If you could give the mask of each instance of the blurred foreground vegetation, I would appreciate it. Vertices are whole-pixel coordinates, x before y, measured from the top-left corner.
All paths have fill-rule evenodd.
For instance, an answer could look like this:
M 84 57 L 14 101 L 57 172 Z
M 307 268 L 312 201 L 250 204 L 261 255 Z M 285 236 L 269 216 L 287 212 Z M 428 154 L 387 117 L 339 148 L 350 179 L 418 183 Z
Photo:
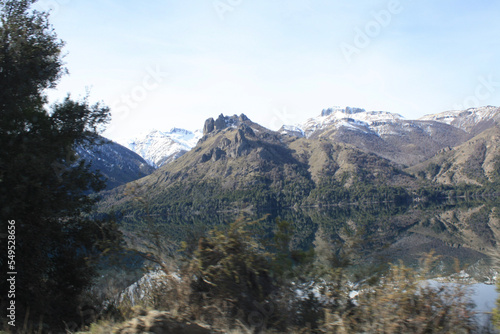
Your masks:
M 149 260 L 151 271 L 132 289 L 114 290 L 112 295 L 101 295 L 102 306 L 96 321 L 87 328 L 92 333 L 294 333 L 492 333 L 493 329 L 478 322 L 470 298 L 470 292 L 464 284 L 437 285 L 428 283 L 429 275 L 438 258 L 431 253 L 422 258 L 419 271 L 408 267 L 401 263 L 388 265 L 385 269 L 356 280 L 346 269 L 349 263 L 334 253 L 329 234 L 318 232 L 313 249 L 306 251 L 290 250 L 293 230 L 288 222 L 277 219 L 271 248 L 265 246 L 254 236 L 256 223 L 241 219 L 224 228 L 216 228 L 198 239 L 197 243 L 181 243 L 177 249 L 168 238 L 160 236 L 138 245 L 143 257 Z

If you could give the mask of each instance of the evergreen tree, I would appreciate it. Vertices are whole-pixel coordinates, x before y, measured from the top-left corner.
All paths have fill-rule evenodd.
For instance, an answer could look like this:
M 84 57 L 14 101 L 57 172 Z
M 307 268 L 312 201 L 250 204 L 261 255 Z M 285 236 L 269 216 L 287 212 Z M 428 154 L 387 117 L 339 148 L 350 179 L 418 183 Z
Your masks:
M 15 290 L 16 323 L 19 328 L 27 317 L 28 324 L 42 323 L 51 329 L 58 329 L 79 322 L 78 309 L 80 301 L 79 297 L 91 282 L 94 272 L 91 259 L 99 255 L 118 234 L 111 224 L 86 219 L 85 214 L 89 212 L 95 201 L 86 194 L 102 189 L 104 184 L 99 175 L 90 170 L 90 166 L 83 161 L 76 159 L 73 149 L 76 143 L 91 145 L 110 117 L 109 109 L 98 104 L 90 105 L 87 99 L 75 101 L 69 97 L 51 107 L 47 107 L 47 89 L 54 88 L 61 77 L 66 73 L 62 59 L 63 42 L 58 39 L 48 20 L 48 14 L 30 9 L 36 0 L 0 0 L 0 190 L 1 216 L 0 235 L 5 236 L 10 225 L 15 225 L 15 257 L 7 258 L 6 238 L 1 238 L 2 247 L 0 259 L 2 272 L 17 271 Z M 1 279 L 2 292 L 0 306 L 5 311 L 7 281 Z M 14 260 L 14 266 L 7 268 L 7 264 Z M 1 312 L 4 319 L 6 312 Z

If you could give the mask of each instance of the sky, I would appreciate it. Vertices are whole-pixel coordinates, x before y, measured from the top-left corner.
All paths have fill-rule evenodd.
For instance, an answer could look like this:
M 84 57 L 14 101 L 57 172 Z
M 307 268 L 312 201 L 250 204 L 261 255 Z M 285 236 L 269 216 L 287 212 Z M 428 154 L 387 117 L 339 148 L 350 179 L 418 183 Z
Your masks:
M 500 1 L 438 0 L 286 0 L 160 0 L 134 1 L 126 0 L 41 0 L 36 5 L 39 10 L 51 10 L 50 20 L 59 38 L 66 42 L 64 59 L 69 74 L 62 78 L 56 89 L 48 92 L 51 101 L 62 100 L 69 92 L 73 98 L 82 98 L 88 94 L 91 102 L 101 102 L 111 108 L 112 120 L 103 136 L 115 140 L 130 138 L 152 129 L 167 131 L 174 127 L 192 130 L 201 129 L 206 118 L 244 113 L 252 120 L 275 131 L 285 124 L 299 124 L 333 106 L 348 106 L 400 114 L 407 119 L 416 119 L 428 114 L 487 105 L 500 106 Z

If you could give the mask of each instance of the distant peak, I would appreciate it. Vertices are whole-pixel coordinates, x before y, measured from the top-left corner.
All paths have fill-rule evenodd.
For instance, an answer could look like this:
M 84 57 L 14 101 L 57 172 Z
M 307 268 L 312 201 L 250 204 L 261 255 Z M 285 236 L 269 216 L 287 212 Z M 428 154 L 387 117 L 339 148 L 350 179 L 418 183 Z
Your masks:
M 350 107 L 342 108 L 337 106 L 326 109 L 322 109 L 321 116 L 327 116 L 337 112 L 347 114 L 354 114 L 364 112 L 366 112 L 366 110 L 362 108 Z
M 170 129 L 169 133 L 181 133 L 186 134 L 191 133 L 191 131 L 184 129 L 175 127 Z

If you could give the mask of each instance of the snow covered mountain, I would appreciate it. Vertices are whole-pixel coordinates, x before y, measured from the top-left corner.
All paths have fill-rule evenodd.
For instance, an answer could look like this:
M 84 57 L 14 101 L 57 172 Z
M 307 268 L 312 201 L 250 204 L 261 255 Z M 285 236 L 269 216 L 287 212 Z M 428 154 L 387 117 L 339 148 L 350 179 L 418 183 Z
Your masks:
M 420 127 L 427 132 L 432 132 L 430 122 L 436 122 L 453 126 L 470 134 L 477 134 L 492 126 L 494 124 L 500 122 L 500 108 L 492 106 L 483 107 L 457 111 L 448 111 L 436 114 L 427 115 L 417 120 L 406 120 L 399 114 L 381 111 L 366 111 L 365 109 L 348 107 L 344 108 L 336 107 L 325 109 L 321 112 L 320 116 L 309 119 L 303 125 L 285 125 L 279 130 L 283 133 L 298 136 L 304 136 L 308 138 L 327 129 L 330 130 L 343 128 L 347 130 L 358 131 L 368 133 L 372 132 L 380 136 L 389 135 L 399 135 L 400 133 L 394 128 L 403 126 L 409 129 L 412 127 Z
M 314 133 L 332 127 L 337 128 L 344 127 L 353 130 L 358 130 L 364 132 L 374 131 L 377 132 L 376 127 L 377 125 L 381 125 L 382 123 L 393 122 L 404 119 L 401 115 L 382 111 L 366 111 L 366 109 L 346 107 L 345 109 L 337 107 L 322 110 L 320 117 L 308 119 L 301 127 L 304 136 L 309 137 Z
M 425 116 L 417 120 L 406 120 L 401 115 L 382 111 L 366 111 L 365 109 L 348 107 L 344 108 L 336 107 L 323 110 L 319 116 L 309 119 L 303 125 L 284 126 L 279 130 L 282 134 L 313 139 L 322 138 L 353 145 L 365 151 L 376 154 L 403 165 L 412 165 L 428 159 L 441 150 L 458 145 L 486 130 L 500 123 L 500 108 L 489 106 L 478 108 L 472 108 L 461 111 L 451 111 Z
M 448 124 L 461 129 L 472 134 L 477 134 L 492 126 L 495 123 L 500 123 L 500 108 L 492 106 L 484 106 L 486 107 L 474 108 L 470 108 L 466 110 L 454 111 L 448 111 L 436 114 L 427 115 L 419 119 L 422 120 L 430 120 Z
M 167 132 L 163 132 L 158 130 L 153 130 L 138 136 L 135 139 L 120 141 L 122 144 L 142 157 L 152 166 L 156 168 L 160 167 L 178 158 L 195 146 L 198 141 L 203 135 L 201 129 L 194 132 L 178 128 L 174 128 Z
M 452 111 L 425 116 L 417 120 L 407 120 L 399 114 L 382 111 L 369 111 L 359 108 L 347 107 L 343 108 L 335 107 L 324 109 L 319 116 L 312 118 L 300 125 L 285 125 L 278 131 L 282 134 L 296 137 L 317 138 L 324 138 L 353 145 L 365 151 L 374 153 L 393 161 L 405 165 L 412 165 L 429 158 L 442 149 L 455 146 L 488 128 L 500 121 L 500 108 L 488 106 L 480 108 L 473 108 L 463 111 Z M 120 141 L 120 143 L 145 159 L 152 167 L 157 168 L 169 163 L 191 150 L 206 133 L 219 129 L 236 126 L 246 119 L 246 116 L 221 116 L 216 119 L 208 119 L 203 129 L 192 132 L 184 129 L 174 128 L 167 132 L 155 130 L 150 131 L 130 140 Z
M 383 111 L 366 111 L 365 109 L 348 107 L 344 108 L 336 107 L 322 110 L 321 115 L 317 117 L 311 118 L 301 125 L 284 125 L 279 131 L 284 134 L 291 134 L 297 136 L 304 136 L 308 138 L 322 131 L 343 128 L 347 130 L 358 131 L 366 133 L 372 133 L 380 135 L 391 132 L 386 130 L 383 125 L 400 123 L 405 120 L 401 115 Z
M 279 131 L 283 134 L 314 139 L 322 138 L 353 145 L 367 152 L 371 152 L 398 163 L 405 165 L 412 165 L 429 158 L 442 149 L 463 142 L 467 137 L 467 133 L 463 130 L 448 124 L 432 120 L 407 120 L 399 114 L 382 111 L 366 111 L 365 109 L 348 107 L 344 108 L 335 107 L 323 110 L 319 116 L 310 119 L 301 125 L 282 127 Z

